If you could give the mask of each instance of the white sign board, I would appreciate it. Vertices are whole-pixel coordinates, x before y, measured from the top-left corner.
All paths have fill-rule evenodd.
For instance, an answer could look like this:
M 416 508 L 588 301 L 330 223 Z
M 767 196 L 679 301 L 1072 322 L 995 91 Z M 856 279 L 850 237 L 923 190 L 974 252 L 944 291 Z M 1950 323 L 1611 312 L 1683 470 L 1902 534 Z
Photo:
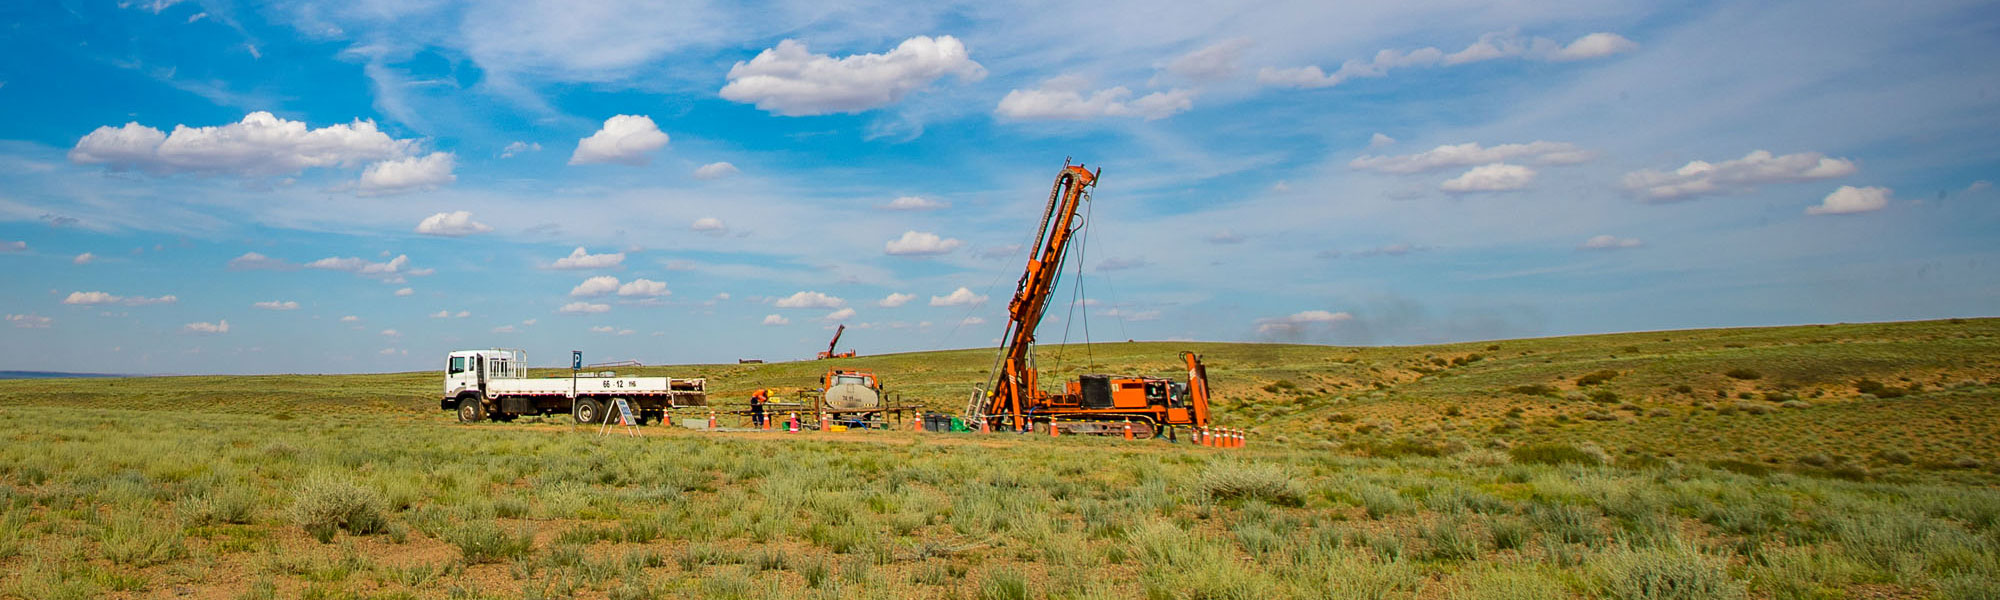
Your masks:
M 637 425 L 637 420 L 625 398 L 615 398 L 615 404 L 622 424 L 627 425 Z

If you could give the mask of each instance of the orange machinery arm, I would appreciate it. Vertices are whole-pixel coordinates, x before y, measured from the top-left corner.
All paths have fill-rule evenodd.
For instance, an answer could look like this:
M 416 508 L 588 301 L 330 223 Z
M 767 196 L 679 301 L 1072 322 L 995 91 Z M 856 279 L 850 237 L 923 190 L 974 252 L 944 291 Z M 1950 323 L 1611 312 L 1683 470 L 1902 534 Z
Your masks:
M 830 358 L 835 355 L 835 348 L 841 336 L 844 332 L 844 323 L 838 326 L 835 334 L 829 344 L 829 346 L 823 357 Z
M 1182 356 L 1188 368 L 1188 384 L 1189 400 L 1193 413 L 1194 421 L 1193 425 L 1197 427 L 1207 427 L 1210 415 L 1210 392 L 1204 364 L 1201 361 L 1200 356 L 1192 352 L 1183 352 Z
M 1048 298 L 1055 287 L 1069 244 L 1077 228 L 1078 208 L 1102 172 L 1093 172 L 1080 165 L 1066 164 L 1054 182 L 1042 225 L 1023 276 L 1009 305 L 1010 321 L 1002 359 L 984 411 L 986 415 L 1006 415 L 1014 429 L 1021 430 L 1027 425 L 1024 412 L 1041 394 L 1038 388 L 1038 375 L 1031 362 L 1030 349 L 1034 341 L 1034 333 L 1046 310 Z

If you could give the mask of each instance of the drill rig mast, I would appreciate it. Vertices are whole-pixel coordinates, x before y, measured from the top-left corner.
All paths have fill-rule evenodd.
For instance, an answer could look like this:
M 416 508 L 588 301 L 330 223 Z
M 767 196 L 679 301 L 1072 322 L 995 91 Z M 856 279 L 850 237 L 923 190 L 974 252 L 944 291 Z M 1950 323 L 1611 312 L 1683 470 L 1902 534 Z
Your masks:
M 974 421 L 985 420 L 995 430 L 1023 431 L 1051 427 L 1078 433 L 1120 434 L 1128 424 L 1139 437 L 1151 437 L 1163 426 L 1207 426 L 1209 393 L 1205 370 L 1197 354 L 1182 352 L 1190 380 L 1184 384 L 1158 378 L 1131 376 L 1085 375 L 1066 384 L 1066 393 L 1054 394 L 1042 391 L 1032 351 L 1035 335 L 1057 283 L 1071 241 L 1082 226 L 1077 213 L 1102 172 L 1066 163 L 1053 185 L 1034 247 L 1008 309 L 1010 319 L 990 386 L 973 398 L 967 411 Z

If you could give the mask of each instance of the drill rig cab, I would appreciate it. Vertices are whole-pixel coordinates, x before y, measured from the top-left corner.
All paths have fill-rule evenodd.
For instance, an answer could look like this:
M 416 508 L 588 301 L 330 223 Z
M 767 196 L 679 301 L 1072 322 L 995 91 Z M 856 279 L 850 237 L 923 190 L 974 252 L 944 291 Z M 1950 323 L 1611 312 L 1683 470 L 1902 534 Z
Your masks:
M 1135 437 L 1152 437 L 1171 427 L 1206 427 L 1209 420 L 1209 390 L 1205 368 L 1197 354 L 1182 352 L 1188 378 L 1184 383 L 1156 377 L 1092 374 L 1067 382 L 1061 394 L 1042 390 L 1033 356 L 1034 334 L 1044 315 L 1059 278 L 1070 243 L 1082 226 L 1077 213 L 1102 172 L 1067 163 L 1054 182 L 1034 248 L 1009 306 L 1009 324 L 988 386 L 974 394 L 966 412 L 972 422 L 984 421 L 994 430 L 1046 432 L 1050 427 L 1069 433 L 1120 435 L 1129 429 Z

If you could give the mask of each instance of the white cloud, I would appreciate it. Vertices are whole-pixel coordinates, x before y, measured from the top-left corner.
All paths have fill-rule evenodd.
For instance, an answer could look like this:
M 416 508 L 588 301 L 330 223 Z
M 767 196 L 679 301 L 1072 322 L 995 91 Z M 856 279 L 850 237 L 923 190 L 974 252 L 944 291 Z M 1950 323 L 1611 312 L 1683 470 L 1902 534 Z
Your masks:
M 1109 317 L 1119 318 L 1124 321 L 1134 322 L 1158 320 L 1161 316 L 1163 312 L 1158 310 L 1138 311 L 1129 311 L 1117 308 L 1111 308 L 1100 314 Z
M 348 315 L 340 318 L 339 321 L 345 323 L 356 323 L 362 320 L 360 317 L 352 315 Z
M 362 174 L 359 184 L 361 192 L 373 194 L 385 194 L 434 188 L 455 182 L 456 176 L 452 173 L 455 166 L 455 156 L 449 152 L 435 152 L 421 157 L 413 156 L 377 162 L 369 165 Z
M 53 318 L 32 314 L 7 314 L 5 320 L 9 323 L 18 328 L 49 328 L 53 321 Z
M 1842 215 L 1876 211 L 1886 207 L 1893 191 L 1885 187 L 1863 187 L 1841 186 L 1822 200 L 1821 204 L 1807 208 L 1805 213 L 1809 215 Z
M 1638 247 L 1642 245 L 1642 241 L 1635 238 L 1619 238 L 1609 234 L 1593 236 L 1578 246 L 1579 249 L 1592 250 L 1603 250 Z
M 1991 181 L 1985 180 L 1977 180 L 1970 184 L 1965 191 L 1968 193 L 1978 193 L 1990 189 L 1993 185 Z
M 416 226 L 415 232 L 422 234 L 450 237 L 457 237 L 493 231 L 493 227 L 474 221 L 472 213 L 468 211 L 454 211 L 449 213 L 441 212 L 424 219 Z
M 582 302 L 580 301 L 567 304 L 558 309 L 558 312 L 566 314 L 587 314 L 604 313 L 609 311 L 611 307 L 606 304 Z
M 89 252 L 85 252 L 75 256 L 72 260 L 72 263 L 76 265 L 83 265 L 91 263 L 95 259 L 95 255 Z
M 593 326 L 588 329 L 595 333 L 614 333 L 616 329 L 609 326 Z
M 409 261 L 406 255 L 399 255 L 386 262 L 373 262 L 354 257 L 328 257 L 304 264 L 306 268 L 351 272 L 364 277 L 379 279 L 393 283 L 402 281 L 404 276 L 423 276 L 433 274 L 435 269 L 406 269 Z
M 386 337 L 397 337 L 401 335 L 399 331 L 395 329 L 385 329 L 381 331 L 380 330 L 379 334 Z
M 1448 168 L 1463 167 L 1511 161 L 1545 165 L 1567 165 L 1585 162 L 1594 158 L 1594 154 L 1564 142 L 1536 141 L 1524 144 L 1502 144 L 1488 148 L 1474 142 L 1451 145 L 1442 145 L 1427 151 L 1407 155 L 1361 156 L 1350 161 L 1349 168 L 1393 174 L 1412 174 Z
M 664 283 L 641 278 L 633 280 L 618 287 L 617 295 L 625 297 L 657 297 L 666 296 L 671 294 Z
M 136 169 L 157 174 L 182 172 L 235 174 L 249 176 L 292 175 L 314 167 L 348 167 L 367 162 L 396 159 L 409 153 L 415 142 L 394 139 L 378 130 L 372 121 L 357 120 L 349 124 L 312 129 L 302 122 L 285 120 L 263 111 L 249 113 L 238 123 L 212 127 L 175 126 L 171 134 L 133 122 L 117 128 L 103 126 L 84 136 L 67 156 L 77 164 L 102 164 L 118 169 Z
M 951 207 L 950 203 L 917 196 L 902 196 L 878 207 L 886 210 L 909 211 L 924 211 Z
M 1245 241 L 1244 237 L 1228 229 L 1223 229 L 1206 237 L 1205 240 L 1214 244 L 1239 244 Z
M 1575 40 L 1553 55 L 1550 60 L 1561 61 L 1582 60 L 1602 57 L 1629 51 L 1636 49 L 1638 44 L 1616 34 L 1606 32 L 1590 33 Z
M 395 296 L 402 297 L 410 296 L 414 294 L 414 289 L 406 287 L 397 290 L 394 294 Z
M 1378 132 L 1372 135 L 1368 146 L 1371 149 L 1383 147 L 1392 145 L 1396 143 L 1395 139 L 1382 133 Z
M 1743 158 L 1715 163 L 1695 160 L 1671 172 L 1648 170 L 1635 171 L 1625 175 L 1622 182 L 1626 189 L 1650 202 L 1676 201 L 1705 195 L 1719 195 L 1747 191 L 1760 184 L 1810 181 L 1847 176 L 1858 170 L 1850 160 L 1826 157 L 1817 151 L 1778 156 L 1762 149 L 1746 154 Z
M 518 330 L 512 325 L 504 325 L 493 328 L 491 332 L 496 334 L 513 333 Z
M 1504 58 L 1513 58 L 1557 62 L 1598 58 L 1637 49 L 1637 44 L 1616 34 L 1601 32 L 1581 36 L 1567 45 L 1542 37 L 1524 38 L 1511 30 L 1485 34 L 1461 51 L 1447 54 L 1433 46 L 1406 51 L 1391 49 L 1382 50 L 1369 60 L 1349 59 L 1330 75 L 1317 66 L 1290 68 L 1263 68 L 1258 75 L 1259 84 L 1300 88 L 1322 88 L 1335 86 L 1351 79 L 1385 77 L 1391 69 L 1451 66 Z
M 723 98 L 737 102 L 754 104 L 761 110 L 784 116 L 808 116 L 838 113 L 857 113 L 894 104 L 910 93 L 926 87 L 948 74 L 968 83 L 985 77 L 985 69 L 971 59 L 963 43 L 951 36 L 918 36 L 907 39 L 886 54 L 859 54 L 837 59 L 824 54 L 812 54 L 801 41 L 786 39 L 747 62 L 736 62 L 727 75 L 728 82 L 719 92 Z
M 854 308 L 842 308 L 826 315 L 821 318 L 822 321 L 838 321 L 851 318 L 857 314 Z
M 890 255 L 907 256 L 930 256 L 948 253 L 962 245 L 962 241 L 951 238 L 942 238 L 936 234 L 927 232 L 907 231 L 898 239 L 885 242 L 885 252 Z
M 1259 320 L 1257 331 L 1261 334 L 1272 334 L 1295 335 L 1310 327 L 1321 326 L 1333 326 L 1352 320 L 1353 316 L 1347 312 L 1334 312 L 1322 310 L 1307 310 L 1284 317 Z
M 1163 69 L 1168 72 L 1197 81 L 1219 81 L 1234 77 L 1238 71 L 1238 63 L 1244 50 L 1253 43 L 1245 37 L 1223 41 L 1183 55 L 1165 64 Z
M 521 322 L 525 326 L 535 326 L 539 319 L 530 318 Z
M 614 163 L 642 167 L 650 162 L 650 153 L 669 144 L 669 136 L 660 130 L 648 116 L 634 115 L 617 115 L 608 119 L 600 130 L 588 137 L 581 139 L 569 162 L 572 165 L 600 163 Z
M 1177 89 L 1153 93 L 1133 99 L 1131 90 L 1121 86 L 1086 93 L 1084 80 L 1070 75 L 1044 81 L 1039 89 L 1012 89 L 997 105 L 994 113 L 1007 118 L 1026 120 L 1078 120 L 1102 117 L 1140 117 L 1148 121 L 1165 118 L 1192 109 L 1193 90 Z
M 506 146 L 500 155 L 500 158 L 510 158 L 523 153 L 532 152 L 538 152 L 542 150 L 540 143 L 532 143 L 521 141 L 515 141 Z
M 231 270 L 291 270 L 299 268 L 299 266 L 284 260 L 271 258 L 256 252 L 249 252 L 230 260 L 226 266 Z
M 960 287 L 945 296 L 932 296 L 929 301 L 929 306 L 966 306 L 981 303 L 987 300 L 987 296 L 977 294 L 965 287 Z
M 843 299 L 825 294 L 817 291 L 800 291 L 790 296 L 776 301 L 775 306 L 781 308 L 837 308 L 846 304 Z
M 968 316 L 961 320 L 961 325 L 966 326 L 975 326 L 983 324 L 987 321 L 981 317 L 975 316 Z
M 563 270 L 582 270 L 608 268 L 620 265 L 625 257 L 624 252 L 589 255 L 584 247 L 577 247 L 566 257 L 558 259 L 547 268 Z
M 209 334 L 219 334 L 226 333 L 231 329 L 226 320 L 220 320 L 214 323 L 204 322 L 195 322 L 184 325 L 183 331 L 188 333 Z
M 295 301 L 277 301 L 265 301 L 253 303 L 253 308 L 268 310 L 286 311 L 299 309 L 300 305 Z
M 1096 266 L 1095 271 L 1104 272 L 1134 269 L 1150 265 L 1149 261 L 1142 258 L 1134 258 L 1114 257 L 1099 262 Z
M 384 348 L 377 353 L 386 356 L 402 355 L 407 357 L 408 351 L 403 349 L 389 348 Z
M 122 304 L 130 306 L 136 306 L 156 304 L 170 304 L 179 301 L 176 295 L 167 295 L 156 297 L 146 297 L 142 296 L 124 297 L 99 291 L 79 292 L 71 292 L 63 301 L 64 304 L 77 305 L 95 305 Z
M 730 162 L 714 162 L 698 167 L 693 174 L 697 179 L 706 180 L 712 180 L 730 176 L 738 173 L 739 169 Z
M 1354 257 L 1361 258 L 1380 256 L 1402 256 L 1421 251 L 1424 249 L 1408 243 L 1394 243 L 1372 248 L 1365 249 L 1354 253 Z M 1328 253 L 1328 257 L 1334 257 L 1340 254 L 1336 251 Z
M 893 308 L 905 305 L 916 297 L 914 294 L 900 293 L 891 293 L 876 303 L 879 307 Z
M 8 241 L 0 242 L 0 252 L 19 252 L 27 250 L 28 244 L 24 241 L 17 241 Z
M 705 217 L 698 219 L 691 224 L 690 229 L 694 231 L 702 232 L 717 233 L 725 232 L 727 228 L 726 224 L 720 219 L 712 217 Z
M 1459 176 L 1445 181 L 1439 186 L 1442 191 L 1456 193 L 1491 192 L 1519 190 L 1525 188 L 1532 183 L 1537 174 L 1533 169 L 1524 166 L 1499 163 L 1495 163 L 1472 168 Z
M 569 295 L 575 297 L 582 297 L 597 296 L 615 292 L 619 289 L 620 281 L 616 277 L 608 276 L 595 276 L 587 279 L 576 286 L 570 291 Z
M 454 313 L 448 310 L 441 310 L 428 316 L 431 318 L 465 318 L 470 316 L 469 311 L 461 311 Z
M 763 318 L 762 323 L 763 325 L 772 326 L 780 326 L 789 324 L 789 319 L 779 314 L 770 314 Z

